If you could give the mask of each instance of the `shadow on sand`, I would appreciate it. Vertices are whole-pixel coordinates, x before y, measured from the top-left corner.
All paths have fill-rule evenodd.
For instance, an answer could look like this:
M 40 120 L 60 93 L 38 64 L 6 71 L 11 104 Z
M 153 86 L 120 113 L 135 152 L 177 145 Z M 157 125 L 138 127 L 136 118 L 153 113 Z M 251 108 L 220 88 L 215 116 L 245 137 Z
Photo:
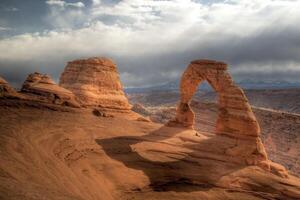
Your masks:
M 186 130 L 186 129 L 166 127 L 167 126 L 162 126 L 162 127 L 146 135 L 140 136 L 125 136 L 103 139 L 96 139 L 97 144 L 99 144 L 110 158 L 121 162 L 129 168 L 143 171 L 145 175 L 149 177 L 150 183 L 149 187 L 156 191 L 171 191 L 182 192 L 205 191 L 215 186 L 212 184 L 217 181 L 220 177 L 230 173 L 242 167 L 240 165 L 228 164 L 228 162 L 216 159 L 211 160 L 207 163 L 207 158 L 197 155 L 197 152 L 209 148 L 212 144 L 216 142 L 215 139 L 219 141 L 220 139 L 214 137 L 206 139 L 199 143 L 195 144 L 191 143 L 185 144 L 180 147 L 188 148 L 194 151 L 187 154 L 181 159 L 173 159 L 176 161 L 166 162 L 162 162 L 150 160 L 143 157 L 138 153 L 132 149 L 132 145 L 138 144 L 144 142 L 159 143 L 163 145 L 163 141 L 176 135 Z M 159 150 L 157 153 L 160 154 Z

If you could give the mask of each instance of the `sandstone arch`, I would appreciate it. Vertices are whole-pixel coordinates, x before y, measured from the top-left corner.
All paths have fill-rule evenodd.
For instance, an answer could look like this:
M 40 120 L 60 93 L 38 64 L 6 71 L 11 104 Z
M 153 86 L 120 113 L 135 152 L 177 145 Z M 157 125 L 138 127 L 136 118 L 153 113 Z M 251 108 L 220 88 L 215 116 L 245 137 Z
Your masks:
M 251 136 L 257 137 L 260 133 L 260 128 L 255 116 L 254 115 L 246 97 L 242 89 L 235 84 L 227 70 L 227 64 L 222 62 L 207 60 L 196 60 L 191 62 L 182 75 L 180 86 L 180 101 L 177 110 L 176 119 L 170 123 L 180 124 L 183 126 L 192 128 L 194 124 L 194 120 L 195 116 L 193 111 L 191 109 L 189 104 L 200 83 L 205 80 L 211 85 L 218 95 L 219 112 L 216 127 L 216 134 L 221 134 L 232 135 L 236 137 Z
M 260 128 L 246 97 L 242 89 L 235 84 L 227 70 L 227 64 L 225 63 L 211 60 L 196 60 L 191 62 L 183 74 L 180 83 L 180 101 L 178 105 L 175 119 L 168 123 L 169 126 L 178 126 L 178 125 L 190 128 L 193 128 L 195 115 L 190 106 L 190 102 L 197 89 L 199 84 L 203 81 L 207 81 L 212 87 L 218 95 L 219 112 L 216 124 L 216 138 L 220 141 L 227 141 L 229 136 L 231 138 L 236 138 L 236 143 L 234 146 L 224 149 L 223 152 L 226 155 L 232 156 L 240 158 L 241 163 L 245 163 L 249 165 L 258 165 L 268 170 L 270 169 L 270 162 L 267 157 L 265 149 L 259 136 L 260 134 Z

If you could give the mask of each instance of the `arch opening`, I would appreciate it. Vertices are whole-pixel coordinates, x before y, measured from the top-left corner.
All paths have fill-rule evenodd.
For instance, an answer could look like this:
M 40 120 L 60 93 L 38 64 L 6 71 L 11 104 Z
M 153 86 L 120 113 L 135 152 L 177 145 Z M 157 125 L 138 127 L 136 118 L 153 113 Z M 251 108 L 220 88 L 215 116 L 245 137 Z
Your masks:
M 217 93 L 206 80 L 202 80 L 204 81 L 200 82 L 197 90 L 190 102 L 190 104 L 191 108 L 195 115 L 195 119 L 194 128 L 195 130 L 200 132 L 205 135 L 210 136 L 214 135 L 216 128 L 216 122 L 218 114 L 218 106 L 217 101 L 218 95 Z

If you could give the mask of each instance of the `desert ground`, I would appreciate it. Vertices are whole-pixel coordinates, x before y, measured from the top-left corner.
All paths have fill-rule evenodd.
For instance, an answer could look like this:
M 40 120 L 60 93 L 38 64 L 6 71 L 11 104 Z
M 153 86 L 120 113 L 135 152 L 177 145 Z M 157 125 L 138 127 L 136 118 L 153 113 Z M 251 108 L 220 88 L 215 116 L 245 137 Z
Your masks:
M 0 195 L 2 199 L 163 199 L 277 199 L 294 199 L 298 198 L 300 186 L 298 178 L 292 177 L 285 179 L 265 172 L 257 166 L 249 167 L 227 162 L 219 158 L 209 158 L 214 151 L 218 152 L 217 138 L 207 137 L 205 133 L 196 136 L 196 131 L 177 128 L 170 128 L 160 124 L 136 120 L 134 115 L 116 113 L 114 117 L 103 117 L 95 116 L 90 109 L 62 109 L 55 107 L 33 107 L 19 102 L 17 106 L 1 105 L 1 150 L 0 154 L 1 160 L 1 186 Z

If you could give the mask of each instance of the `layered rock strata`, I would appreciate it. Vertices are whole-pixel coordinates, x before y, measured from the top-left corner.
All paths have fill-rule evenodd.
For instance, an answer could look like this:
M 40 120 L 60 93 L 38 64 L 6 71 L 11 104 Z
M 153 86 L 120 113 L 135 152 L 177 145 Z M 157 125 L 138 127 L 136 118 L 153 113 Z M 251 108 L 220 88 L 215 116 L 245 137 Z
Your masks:
M 9 85 L 8 82 L 1 77 L 0 78 L 0 97 L 3 98 L 18 98 L 19 96 L 17 92 L 16 92 L 14 88 Z
M 283 176 L 287 176 L 285 169 L 269 162 L 265 149 L 260 138 L 260 127 L 253 113 L 250 105 L 242 89 L 235 84 L 227 70 L 227 65 L 226 63 L 209 60 L 196 60 L 191 62 L 183 74 L 180 83 L 180 101 L 177 108 L 176 114 L 176 118 L 168 123 L 169 126 L 178 125 L 190 128 L 193 128 L 195 121 L 195 115 L 190 106 L 190 102 L 197 89 L 199 84 L 203 81 L 207 81 L 219 96 L 218 100 L 219 108 L 215 134 L 228 136 L 232 138 L 236 138 L 236 144 L 224 151 L 225 154 L 230 156 L 239 157 L 241 162 L 250 165 L 258 165 L 269 170 L 271 165 L 275 171 Z
M 57 85 L 48 75 L 35 72 L 36 73 L 29 74 L 27 78 L 23 84 L 21 91 L 22 93 L 27 95 L 27 97 L 33 100 L 44 101 L 48 103 L 51 103 L 61 105 L 65 105 L 73 107 L 80 107 L 79 103 L 76 100 L 74 94 L 70 91 Z
M 100 107 L 110 109 L 126 110 L 130 110 L 131 107 L 125 94 L 120 80 L 116 65 L 115 65 L 111 59 L 100 57 L 99 57 L 85 59 L 72 61 L 68 63 L 65 69 L 60 78 L 60 86 L 61 86 L 73 92 L 76 96 L 81 105 L 85 106 Z

